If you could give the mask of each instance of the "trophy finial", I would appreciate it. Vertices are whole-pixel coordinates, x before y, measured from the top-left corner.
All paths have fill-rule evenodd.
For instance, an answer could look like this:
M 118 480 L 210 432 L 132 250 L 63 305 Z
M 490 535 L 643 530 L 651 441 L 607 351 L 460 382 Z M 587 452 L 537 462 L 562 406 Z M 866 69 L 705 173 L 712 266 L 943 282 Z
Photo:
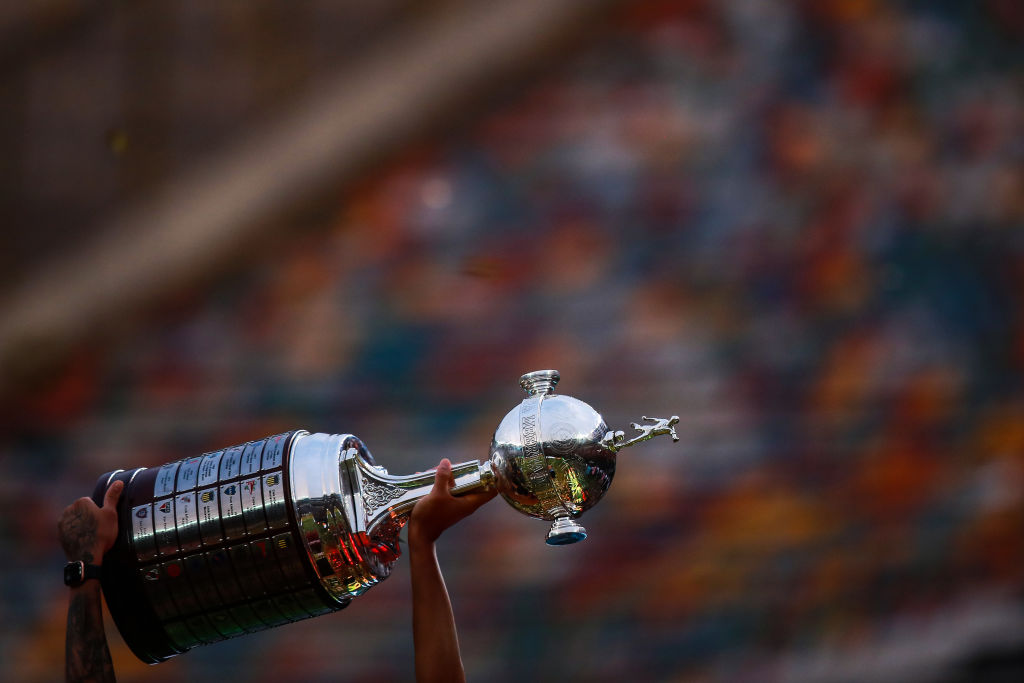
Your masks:
M 651 418 L 643 415 L 642 420 L 651 422 L 653 424 L 645 424 L 631 423 L 631 427 L 639 433 L 627 441 L 622 431 L 610 430 L 605 434 L 601 441 L 604 446 L 615 452 L 623 448 L 634 445 L 660 435 L 670 435 L 674 442 L 678 442 L 679 438 L 675 430 L 675 426 L 679 421 L 679 417 L 674 415 L 669 418 Z
M 556 370 L 542 370 L 531 372 L 523 375 L 520 379 L 520 384 L 529 396 L 542 396 L 552 393 L 560 378 L 560 373 Z

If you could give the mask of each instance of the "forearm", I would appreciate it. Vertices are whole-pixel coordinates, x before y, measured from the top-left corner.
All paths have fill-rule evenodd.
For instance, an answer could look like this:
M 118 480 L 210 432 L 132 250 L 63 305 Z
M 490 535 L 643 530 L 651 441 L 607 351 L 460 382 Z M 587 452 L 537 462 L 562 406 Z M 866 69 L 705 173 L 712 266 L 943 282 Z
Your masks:
M 66 644 L 66 683 L 76 683 L 88 681 L 103 682 L 115 682 L 113 665 L 104 631 L 101 603 L 101 588 L 98 580 L 90 580 L 78 587 L 70 589 L 70 598 L 67 621 Z
M 437 561 L 434 542 L 422 539 L 410 529 L 409 543 L 413 601 L 413 633 L 415 649 L 415 670 L 418 683 L 466 681 L 459 648 L 454 617 L 448 593 Z

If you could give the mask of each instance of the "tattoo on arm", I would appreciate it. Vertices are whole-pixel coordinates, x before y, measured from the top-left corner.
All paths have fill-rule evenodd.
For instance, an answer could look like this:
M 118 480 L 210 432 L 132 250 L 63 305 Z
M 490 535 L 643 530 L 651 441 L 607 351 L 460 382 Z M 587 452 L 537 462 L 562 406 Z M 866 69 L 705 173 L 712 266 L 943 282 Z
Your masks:
M 63 548 L 69 559 L 79 559 L 91 563 L 94 559 L 90 550 L 96 542 L 97 522 L 94 516 L 85 513 L 79 509 L 72 509 L 60 522 L 59 534 Z
M 98 587 L 75 590 L 72 594 L 69 607 L 66 640 L 66 683 L 74 683 L 92 681 L 103 683 L 113 683 L 115 679 L 113 665 L 104 631 Z

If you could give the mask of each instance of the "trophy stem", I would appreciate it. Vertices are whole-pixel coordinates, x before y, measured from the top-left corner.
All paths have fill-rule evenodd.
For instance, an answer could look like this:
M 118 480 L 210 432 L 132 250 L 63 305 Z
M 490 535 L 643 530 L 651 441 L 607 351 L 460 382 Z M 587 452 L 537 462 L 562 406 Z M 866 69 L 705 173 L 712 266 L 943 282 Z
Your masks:
M 437 468 L 411 475 L 391 475 L 381 469 L 368 465 L 360 459 L 349 461 L 358 463 L 362 494 L 362 502 L 367 521 L 366 528 L 368 535 L 380 542 L 396 547 L 398 534 L 408 521 L 415 503 L 429 494 L 434 484 Z M 450 490 L 454 496 L 494 488 L 494 475 L 489 463 L 481 463 L 478 459 L 452 465 L 454 484 Z

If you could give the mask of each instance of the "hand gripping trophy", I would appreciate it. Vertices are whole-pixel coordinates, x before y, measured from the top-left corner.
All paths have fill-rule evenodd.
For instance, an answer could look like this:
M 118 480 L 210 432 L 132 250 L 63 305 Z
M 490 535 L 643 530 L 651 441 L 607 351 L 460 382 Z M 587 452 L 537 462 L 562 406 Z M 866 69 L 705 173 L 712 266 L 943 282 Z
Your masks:
M 198 646 L 342 609 L 354 598 L 389 576 L 399 556 L 398 536 L 417 501 L 428 494 L 434 482 L 434 469 L 415 475 L 392 475 L 377 464 L 361 440 L 350 434 L 312 434 L 301 429 L 152 468 L 112 471 L 99 478 L 92 498 L 99 503 L 111 482 L 122 479 L 126 486 L 118 504 L 119 536 L 102 565 L 102 588 L 114 621 L 135 656 L 154 664 Z M 494 487 L 511 506 L 525 514 L 552 522 L 546 543 L 561 546 L 585 539 L 586 531 L 576 520 L 603 497 L 612 482 L 618 450 L 666 433 L 678 442 L 674 427 L 680 418 L 642 418 L 646 424 L 631 424 L 638 433 L 628 440 L 622 431 L 609 430 L 600 414 L 581 400 L 552 393 L 560 377 L 556 370 L 530 372 L 520 379 L 528 397 L 506 415 L 494 433 L 488 462 L 470 461 L 453 466 L 454 495 Z

